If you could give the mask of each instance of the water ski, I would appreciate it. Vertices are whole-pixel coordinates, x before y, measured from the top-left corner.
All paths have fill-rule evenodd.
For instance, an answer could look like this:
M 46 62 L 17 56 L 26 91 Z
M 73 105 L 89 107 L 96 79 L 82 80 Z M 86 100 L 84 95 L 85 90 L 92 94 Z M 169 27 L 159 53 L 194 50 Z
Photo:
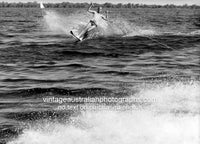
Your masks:
M 86 30 L 84 30 L 79 33 L 78 34 L 75 30 L 71 30 L 70 33 L 73 37 L 79 41 L 82 41 L 88 38 L 88 31 Z
M 84 28 L 80 28 L 83 30 L 79 31 L 81 30 L 74 30 L 70 31 L 70 34 L 79 41 L 82 41 L 89 38 L 91 34 L 91 32 L 97 27 L 94 23 L 93 24 L 91 20 Z
M 85 31 L 78 34 L 77 35 L 75 31 L 74 33 L 73 29 L 71 32 L 70 30 L 70 33 L 73 37 L 79 41 L 82 41 L 87 39 L 88 37 L 88 31 Z
M 80 39 L 76 34 L 75 35 L 73 31 L 70 31 L 70 33 L 73 37 L 79 41 L 82 41 L 81 37 Z

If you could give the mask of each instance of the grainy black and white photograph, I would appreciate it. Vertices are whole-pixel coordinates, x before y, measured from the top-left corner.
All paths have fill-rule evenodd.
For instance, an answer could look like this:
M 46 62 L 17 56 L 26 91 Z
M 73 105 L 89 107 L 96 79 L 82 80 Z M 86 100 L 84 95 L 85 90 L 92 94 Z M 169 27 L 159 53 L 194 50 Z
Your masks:
M 200 144 L 200 0 L 194 0 L 0 0 L 0 144 Z

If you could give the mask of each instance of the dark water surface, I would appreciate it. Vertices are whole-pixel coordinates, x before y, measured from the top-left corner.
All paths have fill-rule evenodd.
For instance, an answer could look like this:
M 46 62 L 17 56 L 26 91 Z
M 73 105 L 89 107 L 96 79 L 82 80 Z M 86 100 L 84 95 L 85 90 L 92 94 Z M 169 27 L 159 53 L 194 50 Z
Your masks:
M 200 70 L 200 30 L 199 23 L 200 11 L 187 9 L 145 9 L 123 10 L 112 10 L 110 16 L 111 21 L 117 23 L 116 28 L 120 33 L 86 40 L 81 43 L 74 43 L 74 40 L 67 32 L 71 29 L 72 21 L 76 21 L 83 11 L 61 9 L 53 10 L 46 17 L 42 17 L 42 12 L 38 9 L 0 9 L 0 143 L 19 144 L 51 144 L 55 143 L 62 144 L 66 143 L 73 144 L 93 143 L 106 144 L 110 143 L 121 144 L 131 144 L 135 143 L 139 144 L 168 143 L 173 144 L 177 143 L 196 144 L 200 143 L 199 132 L 199 109 L 200 95 L 199 90 L 200 86 L 199 82 Z M 136 108 L 130 111 L 96 110 L 97 111 L 53 110 L 60 104 L 44 103 L 44 97 L 130 97 L 142 99 L 147 98 L 149 102 L 130 103 Z M 77 105 L 81 103 L 68 103 L 68 105 Z M 156 99 L 156 102 L 152 102 L 151 99 Z

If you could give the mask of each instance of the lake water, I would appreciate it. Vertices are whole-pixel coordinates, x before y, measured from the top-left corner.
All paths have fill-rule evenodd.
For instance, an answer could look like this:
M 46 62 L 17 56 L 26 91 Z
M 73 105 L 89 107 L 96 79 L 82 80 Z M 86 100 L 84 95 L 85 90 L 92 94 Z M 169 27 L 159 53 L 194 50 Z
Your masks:
M 184 9 L 110 9 L 109 20 L 110 29 L 100 35 L 75 44 L 75 39 L 69 34 L 69 30 L 88 23 L 91 17 L 85 10 L 71 9 L 53 9 L 43 12 L 39 9 L 0 9 L 0 143 L 17 144 L 129 144 L 175 144 L 179 143 L 190 144 L 200 144 L 199 133 L 200 119 L 200 90 L 200 10 Z M 101 102 L 93 101 L 101 98 L 106 101 Z M 126 101 L 120 101 L 123 97 Z M 85 100 L 94 100 L 89 102 Z

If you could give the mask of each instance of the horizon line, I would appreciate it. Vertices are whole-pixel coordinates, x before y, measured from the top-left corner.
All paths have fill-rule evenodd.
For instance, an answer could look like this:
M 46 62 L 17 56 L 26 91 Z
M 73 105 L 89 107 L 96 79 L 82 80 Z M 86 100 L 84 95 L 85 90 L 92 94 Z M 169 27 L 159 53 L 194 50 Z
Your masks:
M 162 6 L 166 5 L 170 5 L 181 6 L 185 5 L 192 6 L 193 5 L 200 6 L 200 4 L 186 4 L 188 3 L 181 4 L 177 4 L 169 3 L 163 4 L 159 4 L 151 3 L 153 4 L 138 3 L 130 3 L 132 2 L 124 3 L 116 3 L 108 2 L 100 3 L 94 2 L 94 4 L 101 4 L 99 5 L 107 3 L 115 5 L 120 4 L 124 5 L 127 4 L 132 4 L 147 5 L 162 5 L 160 6 L 164 5 Z M 43 2 L 43 4 L 47 4 L 52 3 L 50 4 L 63 3 L 68 3 L 79 4 L 84 3 L 91 4 L 88 2 L 68 2 L 62 1 L 64 2 Z M 29 2 L 34 3 L 35 3 L 35 2 L 39 4 L 41 2 L 35 1 L 23 2 L 17 1 L 19 2 L 12 2 L 4 1 L 0 1 L 0 3 L 4 3 L 2 2 L 9 3 L 31 3 Z

